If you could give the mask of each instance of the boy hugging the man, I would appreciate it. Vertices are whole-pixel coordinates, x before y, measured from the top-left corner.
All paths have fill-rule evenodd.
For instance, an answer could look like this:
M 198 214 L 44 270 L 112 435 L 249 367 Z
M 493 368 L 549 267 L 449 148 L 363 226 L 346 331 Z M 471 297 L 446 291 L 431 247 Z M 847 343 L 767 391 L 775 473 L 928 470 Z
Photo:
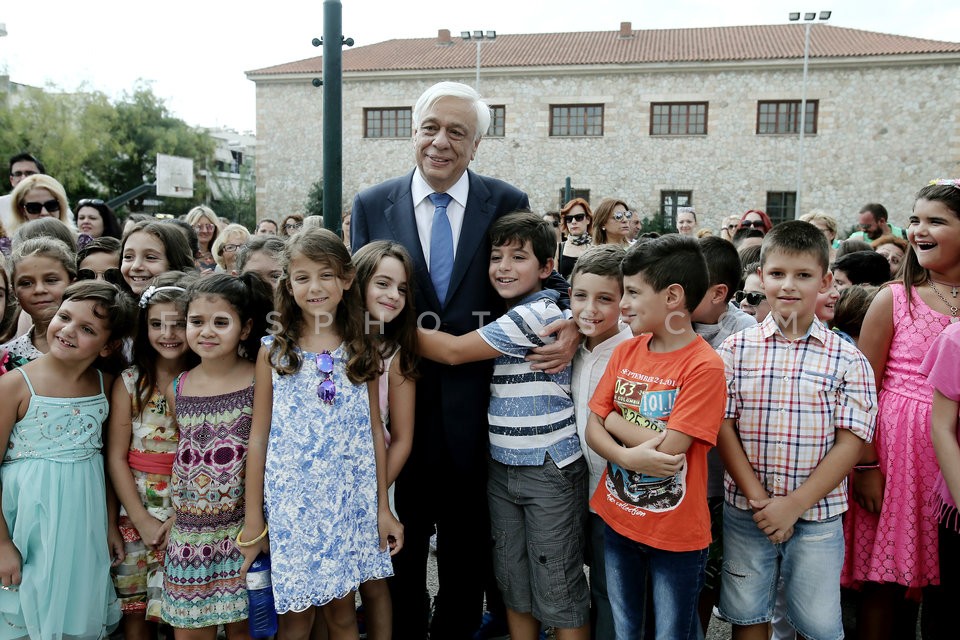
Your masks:
M 694 640 L 699 634 L 697 607 L 711 535 L 707 498 L 707 451 L 714 445 L 723 413 L 725 394 L 722 361 L 709 344 L 692 330 L 691 314 L 706 293 L 709 281 L 706 263 L 696 239 L 669 235 L 636 243 L 627 252 L 622 264 L 624 294 L 620 306 L 621 315 L 637 337 L 616 346 L 589 405 L 591 412 L 587 426 L 587 444 L 609 462 L 590 504 L 606 524 L 604 541 L 607 587 L 617 638 L 655 637 L 659 640 Z M 656 448 L 640 446 L 656 439 Z M 652 612 L 646 606 L 651 588 Z
M 772 311 L 762 323 L 726 338 L 719 350 L 724 364 L 728 396 L 718 444 L 726 469 L 723 526 L 723 568 L 720 610 L 723 617 L 734 624 L 734 639 L 767 638 L 767 623 L 771 618 L 780 578 L 783 582 L 787 620 L 803 637 L 813 640 L 843 638 L 840 604 L 840 576 L 844 552 L 841 515 L 847 508 L 846 478 L 874 433 L 877 402 L 873 372 L 863 354 L 829 329 L 815 315 L 819 295 L 833 285 L 828 267 L 829 247 L 823 234 L 808 222 L 790 221 L 776 225 L 763 239 L 760 258 L 762 287 Z
M 583 569 L 584 523 L 587 498 L 587 469 L 581 452 L 570 391 L 570 366 L 555 375 L 532 369 L 524 358 L 530 349 L 552 342 L 553 338 L 539 336 L 549 324 L 565 316 L 557 304 L 558 291 L 543 289 L 543 282 L 553 272 L 556 241 L 553 228 L 535 213 L 517 212 L 498 218 L 490 228 L 491 252 L 488 274 L 492 285 L 508 306 L 506 314 L 476 331 L 460 336 L 420 329 L 418 335 L 421 356 L 449 365 L 495 359 L 488 414 L 490 449 L 488 492 L 494 550 L 494 572 L 506 606 L 510 636 L 515 640 L 537 640 L 541 625 L 555 628 L 558 640 L 589 639 L 589 592 Z

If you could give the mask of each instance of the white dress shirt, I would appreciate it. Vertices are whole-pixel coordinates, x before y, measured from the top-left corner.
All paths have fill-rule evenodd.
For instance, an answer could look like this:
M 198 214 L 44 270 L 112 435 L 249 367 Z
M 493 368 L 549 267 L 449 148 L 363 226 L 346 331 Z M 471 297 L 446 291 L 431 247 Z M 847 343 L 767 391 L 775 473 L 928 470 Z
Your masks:
M 428 196 L 435 192 L 422 176 L 419 168 L 414 172 L 411 187 L 411 191 L 418 233 L 425 261 L 429 268 L 430 262 L 430 248 L 433 219 L 435 207 Z M 447 214 L 450 224 L 452 233 L 454 258 L 456 257 L 457 247 L 465 213 L 465 208 L 469 191 L 469 178 L 466 170 L 457 182 L 446 192 L 453 198 L 447 207 Z

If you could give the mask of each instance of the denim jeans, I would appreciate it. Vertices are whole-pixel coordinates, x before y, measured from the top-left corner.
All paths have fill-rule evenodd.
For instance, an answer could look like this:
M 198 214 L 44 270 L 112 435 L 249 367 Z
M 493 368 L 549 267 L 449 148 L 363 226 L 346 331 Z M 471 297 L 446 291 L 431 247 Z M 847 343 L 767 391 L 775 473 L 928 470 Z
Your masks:
M 787 620 L 801 635 L 811 640 L 835 640 L 843 637 L 840 604 L 840 573 L 844 556 L 844 538 L 840 516 L 819 522 L 799 520 L 795 523 L 793 536 L 786 543 L 772 544 L 753 520 L 753 513 L 726 504 L 724 514 L 724 545 L 723 580 L 720 599 L 720 610 L 723 617 L 735 625 L 747 626 L 770 621 L 776 600 L 778 581 L 783 580 Z
M 661 550 L 626 538 L 607 526 L 605 530 L 605 560 L 607 576 L 607 590 L 613 614 L 615 632 L 617 640 L 633 640 L 643 637 L 643 629 L 650 626 L 646 618 L 652 614 L 656 640 L 695 640 L 699 637 L 698 600 L 704 580 L 708 549 L 684 552 Z M 653 611 L 646 610 L 648 584 L 652 592 Z

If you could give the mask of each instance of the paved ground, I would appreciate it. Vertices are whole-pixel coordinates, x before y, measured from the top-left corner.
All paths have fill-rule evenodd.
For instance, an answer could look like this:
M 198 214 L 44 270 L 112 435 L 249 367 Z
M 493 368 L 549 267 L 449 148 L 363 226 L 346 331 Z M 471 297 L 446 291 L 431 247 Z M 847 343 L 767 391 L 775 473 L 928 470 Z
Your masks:
M 731 636 L 731 628 L 729 624 L 715 618 L 711 623 L 706 639 L 709 640 L 728 640 Z M 436 595 L 438 587 L 435 555 L 431 553 L 428 562 L 428 589 L 432 597 Z

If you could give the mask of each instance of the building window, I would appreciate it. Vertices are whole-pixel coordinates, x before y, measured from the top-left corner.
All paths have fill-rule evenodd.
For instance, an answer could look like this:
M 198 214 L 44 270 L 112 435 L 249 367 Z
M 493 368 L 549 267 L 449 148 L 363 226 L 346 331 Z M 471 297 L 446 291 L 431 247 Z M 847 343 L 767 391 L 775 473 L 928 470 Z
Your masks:
M 395 108 L 372 108 L 364 109 L 364 138 L 409 138 L 412 133 L 412 110 L 408 107 L 397 107 Z
M 767 193 L 767 199 L 765 211 L 773 224 L 777 224 L 781 222 L 794 219 L 796 203 L 796 192 L 791 191 L 787 192 L 775 192 L 771 191 Z
M 660 213 L 663 219 L 664 228 L 676 228 L 676 223 L 677 211 L 679 207 L 687 207 L 692 206 L 692 191 L 661 191 L 660 204 Z
M 707 102 L 698 103 L 651 103 L 651 112 L 650 135 L 705 135 L 707 131 Z
M 757 134 L 799 134 L 800 112 L 800 100 L 795 101 L 759 101 L 757 116 Z M 813 100 L 806 101 L 805 134 L 817 134 L 818 100 Z
M 596 105 L 551 105 L 550 126 L 550 136 L 563 137 L 588 136 L 603 136 L 603 123 L 604 107 L 601 103 Z
M 501 105 L 495 105 L 490 107 L 491 119 L 489 127 L 486 133 L 486 137 L 505 137 L 505 106 Z

